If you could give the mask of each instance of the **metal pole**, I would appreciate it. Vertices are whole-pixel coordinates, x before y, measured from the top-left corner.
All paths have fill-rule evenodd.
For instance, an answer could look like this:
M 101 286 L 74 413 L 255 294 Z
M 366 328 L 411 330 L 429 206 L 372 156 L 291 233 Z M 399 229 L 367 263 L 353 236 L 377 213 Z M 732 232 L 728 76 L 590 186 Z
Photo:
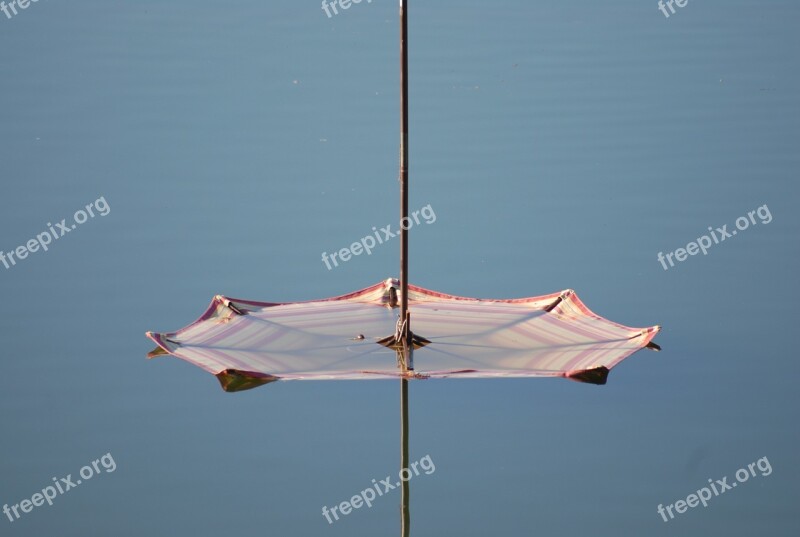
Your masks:
M 402 334 L 403 340 L 402 347 L 404 356 L 402 369 L 407 370 L 407 358 L 412 348 L 410 337 L 410 317 L 408 313 L 408 229 L 406 229 L 408 222 L 408 148 L 408 69 L 407 0 L 400 0 L 400 22 L 401 42 L 400 46 L 401 66 L 401 120 L 400 165 L 401 214 L 400 259 L 401 269 L 400 273 L 401 301 L 400 316 L 401 322 L 405 322 L 405 329 Z M 409 430 L 408 407 L 408 380 L 404 378 L 401 381 L 401 471 L 406 468 L 405 476 L 409 463 Z M 401 480 L 401 537 L 408 537 L 410 530 L 410 491 L 408 481 Z
M 406 229 L 408 222 L 408 186 L 409 158 L 408 135 L 409 131 L 408 124 L 408 63 L 407 28 L 407 6 L 408 0 L 400 0 L 400 19 L 401 41 L 400 47 L 401 65 L 401 93 L 400 97 L 401 111 L 400 170 L 401 211 L 400 258 L 400 286 L 401 302 L 400 316 L 401 322 L 408 322 L 403 334 L 407 347 L 411 346 L 407 335 L 411 333 L 407 314 L 408 310 L 408 229 Z
M 401 379 L 401 476 L 410 477 L 407 470 L 402 473 L 402 469 L 407 469 L 409 464 L 409 430 L 408 407 L 408 379 Z M 410 495 L 409 482 L 401 479 L 401 537 L 408 537 L 410 533 L 410 509 L 409 505 Z

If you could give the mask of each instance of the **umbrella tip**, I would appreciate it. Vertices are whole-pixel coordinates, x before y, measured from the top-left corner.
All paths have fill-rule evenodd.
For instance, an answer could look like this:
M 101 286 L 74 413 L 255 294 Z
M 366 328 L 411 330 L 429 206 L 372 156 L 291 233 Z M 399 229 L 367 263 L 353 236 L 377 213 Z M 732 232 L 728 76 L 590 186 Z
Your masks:
M 161 335 L 151 331 L 146 331 L 145 336 L 153 341 L 157 344 L 157 347 L 147 353 L 146 358 L 149 359 L 155 358 L 161 356 L 167 355 L 170 353 L 162 347 L 159 339 Z
M 245 371 L 233 369 L 226 369 L 215 375 L 224 391 L 229 392 L 236 392 L 249 390 L 281 379 L 279 377 L 262 373 Z
M 232 300 L 222 295 L 215 295 L 214 300 L 218 303 L 222 304 L 230 310 L 237 315 L 246 315 L 247 311 L 240 308 L 236 306 Z
M 610 370 L 604 366 L 594 368 L 569 372 L 565 375 L 568 379 L 580 382 L 599 385 L 606 385 L 608 375 Z
M 147 354 L 146 357 L 148 359 L 152 359 L 160 356 L 164 356 L 170 354 L 160 346 L 154 349 Z

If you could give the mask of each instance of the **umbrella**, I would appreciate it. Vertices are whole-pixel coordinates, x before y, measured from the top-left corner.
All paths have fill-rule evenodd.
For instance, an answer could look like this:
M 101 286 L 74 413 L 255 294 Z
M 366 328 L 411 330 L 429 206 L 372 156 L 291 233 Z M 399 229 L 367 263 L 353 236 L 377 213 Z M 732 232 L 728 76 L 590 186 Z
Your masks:
M 407 353 L 395 335 L 404 328 L 397 326 L 399 281 L 391 278 L 367 288 L 341 296 L 305 302 L 279 303 L 260 302 L 216 296 L 200 319 L 173 333 L 146 333 L 159 347 L 150 356 L 171 354 L 216 375 L 225 391 L 240 391 L 278 380 L 414 378 L 559 377 L 603 385 L 611 368 L 636 351 L 650 344 L 660 327 L 630 328 L 610 321 L 591 312 L 571 289 L 538 297 L 514 299 L 479 299 L 450 295 L 409 285 L 408 305 L 414 328 Z
M 661 327 L 633 328 L 617 324 L 591 312 L 572 290 L 521 299 L 480 299 L 449 295 L 408 284 L 408 228 L 402 225 L 400 236 L 400 279 L 389 279 L 349 294 L 309 302 L 270 303 L 216 296 L 200 319 L 173 333 L 146 333 L 158 346 L 148 357 L 170 354 L 214 374 L 226 391 L 235 392 L 282 380 L 329 379 L 401 379 L 401 469 L 408 469 L 408 383 L 409 379 L 504 377 L 560 377 L 593 384 L 605 384 L 610 369 L 644 346 L 658 350 L 652 339 Z M 400 0 L 401 67 L 400 220 L 408 222 L 408 93 L 407 0 Z M 409 482 L 401 481 L 401 535 L 409 534 Z

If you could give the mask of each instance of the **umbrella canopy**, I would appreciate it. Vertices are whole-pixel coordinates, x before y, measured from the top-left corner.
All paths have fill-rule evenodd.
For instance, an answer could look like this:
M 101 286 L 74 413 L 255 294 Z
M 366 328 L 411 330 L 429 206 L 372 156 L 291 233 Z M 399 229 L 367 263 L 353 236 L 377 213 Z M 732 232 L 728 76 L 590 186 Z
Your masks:
M 407 367 L 399 367 L 392 336 L 396 331 L 399 283 L 393 278 L 350 294 L 309 302 L 267 303 L 216 296 L 200 319 L 174 333 L 146 333 L 159 346 L 150 356 L 171 354 L 215 374 L 226 391 L 252 388 L 274 380 L 479 377 L 561 377 L 604 385 L 609 370 L 632 353 L 648 345 L 661 327 L 633 328 L 614 323 L 591 312 L 572 290 L 541 296 L 517 299 L 477 299 L 445 294 L 409 285 L 408 307 L 413 319 L 413 347 Z

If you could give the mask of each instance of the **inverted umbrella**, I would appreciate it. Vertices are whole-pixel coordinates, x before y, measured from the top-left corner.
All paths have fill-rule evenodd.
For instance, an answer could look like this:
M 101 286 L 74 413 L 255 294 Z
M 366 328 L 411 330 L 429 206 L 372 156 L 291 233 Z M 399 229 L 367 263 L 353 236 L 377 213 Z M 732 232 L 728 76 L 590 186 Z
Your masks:
M 343 296 L 306 302 L 267 303 L 216 296 L 200 319 L 182 329 L 171 333 L 146 333 L 159 347 L 150 355 L 171 354 L 216 375 L 226 391 L 240 391 L 278 380 L 479 377 L 561 377 L 603 385 L 610 369 L 629 355 L 650 343 L 660 327 L 630 328 L 612 322 L 591 312 L 572 290 L 536 297 L 516 299 L 478 299 L 449 295 L 409 285 L 408 305 L 414 327 L 408 351 L 404 356 L 396 339 L 399 280 L 391 279 Z
M 204 314 L 195 322 L 173 333 L 146 333 L 158 346 L 148 357 L 170 354 L 215 374 L 226 391 L 241 391 L 279 380 L 399 378 L 401 383 L 401 469 L 408 469 L 408 379 L 455 377 L 562 377 L 593 384 L 604 384 L 610 369 L 642 347 L 659 348 L 651 341 L 661 327 L 629 328 L 592 314 L 572 290 L 523 299 L 477 299 L 444 294 L 408 284 L 408 228 L 402 225 L 400 236 L 400 276 L 346 295 L 306 302 L 270 303 L 216 296 Z M 408 222 L 408 87 L 407 0 L 400 0 L 401 64 L 400 222 Z M 409 535 L 409 482 L 401 481 L 401 535 Z

